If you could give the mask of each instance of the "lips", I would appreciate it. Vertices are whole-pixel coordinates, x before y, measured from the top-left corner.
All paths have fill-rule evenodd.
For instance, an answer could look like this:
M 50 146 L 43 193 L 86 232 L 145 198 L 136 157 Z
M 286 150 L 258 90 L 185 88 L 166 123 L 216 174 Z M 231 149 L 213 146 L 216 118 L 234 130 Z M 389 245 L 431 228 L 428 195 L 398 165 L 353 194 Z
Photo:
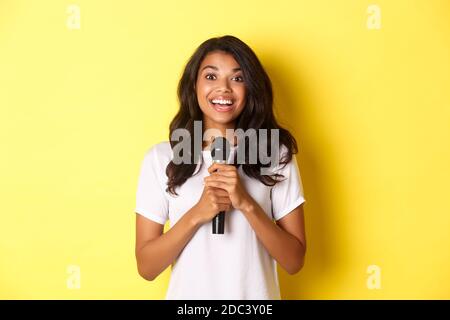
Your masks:
M 212 107 L 218 112 L 228 112 L 234 109 L 234 105 L 228 106 L 214 105 L 213 103 Z
M 235 104 L 235 100 L 231 97 L 222 96 L 218 96 L 208 100 L 209 104 L 218 112 L 228 112 L 234 109 Z M 231 104 L 227 104 L 213 103 L 213 101 L 215 101 L 218 100 L 231 101 Z

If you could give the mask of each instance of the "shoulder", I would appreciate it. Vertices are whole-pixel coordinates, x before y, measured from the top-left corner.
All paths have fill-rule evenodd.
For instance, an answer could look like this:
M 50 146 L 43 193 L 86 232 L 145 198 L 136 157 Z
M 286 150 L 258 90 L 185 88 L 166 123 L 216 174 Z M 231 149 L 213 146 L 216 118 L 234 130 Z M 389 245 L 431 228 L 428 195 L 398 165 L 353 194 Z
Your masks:
M 162 165 L 166 164 L 166 165 L 171 161 L 172 157 L 172 151 L 171 146 L 169 141 L 162 141 L 160 142 L 155 144 L 148 148 L 145 153 L 145 158 L 148 162 L 149 161 L 158 165 Z
M 279 170 L 279 168 L 283 167 L 288 164 L 291 164 L 295 158 L 295 156 L 293 153 L 292 156 L 291 161 L 288 163 L 284 164 L 282 163 L 286 162 L 289 155 L 289 149 L 283 144 L 281 145 L 280 146 L 278 152 L 278 163 L 277 161 L 276 166 Z
M 289 150 L 288 149 L 284 144 L 281 144 L 279 148 L 279 150 L 280 160 L 281 160 L 285 157 L 287 156 Z
M 271 165 L 271 169 L 272 169 L 271 173 L 274 174 L 280 174 L 284 176 L 288 175 L 289 177 L 289 172 L 297 166 L 297 162 L 296 159 L 295 154 L 292 154 L 289 162 L 287 162 L 289 155 L 289 148 L 284 145 L 280 145 L 278 152 L 278 155 L 273 158 L 272 157 L 273 162 Z

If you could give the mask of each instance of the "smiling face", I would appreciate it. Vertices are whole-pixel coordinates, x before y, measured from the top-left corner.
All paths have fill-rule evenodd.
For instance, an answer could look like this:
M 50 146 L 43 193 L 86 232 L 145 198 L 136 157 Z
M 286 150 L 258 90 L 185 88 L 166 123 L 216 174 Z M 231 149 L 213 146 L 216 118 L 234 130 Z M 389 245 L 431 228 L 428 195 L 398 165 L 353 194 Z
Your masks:
M 246 87 L 245 89 L 244 81 L 240 67 L 232 55 L 222 51 L 212 51 L 203 60 L 199 68 L 196 84 L 196 92 L 199 105 L 203 113 L 203 129 L 216 128 L 223 131 L 227 128 L 234 128 L 234 121 L 241 113 L 245 105 Z

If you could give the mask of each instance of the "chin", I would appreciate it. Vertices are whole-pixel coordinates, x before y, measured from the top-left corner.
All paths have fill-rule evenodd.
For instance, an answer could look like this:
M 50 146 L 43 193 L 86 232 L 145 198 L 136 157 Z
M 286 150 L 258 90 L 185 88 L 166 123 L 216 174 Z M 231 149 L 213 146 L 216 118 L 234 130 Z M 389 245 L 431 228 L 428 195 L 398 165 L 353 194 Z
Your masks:
M 230 116 L 226 116 L 220 117 L 214 116 L 216 117 L 210 117 L 211 120 L 215 123 L 223 125 L 228 124 L 234 121 L 234 118 Z

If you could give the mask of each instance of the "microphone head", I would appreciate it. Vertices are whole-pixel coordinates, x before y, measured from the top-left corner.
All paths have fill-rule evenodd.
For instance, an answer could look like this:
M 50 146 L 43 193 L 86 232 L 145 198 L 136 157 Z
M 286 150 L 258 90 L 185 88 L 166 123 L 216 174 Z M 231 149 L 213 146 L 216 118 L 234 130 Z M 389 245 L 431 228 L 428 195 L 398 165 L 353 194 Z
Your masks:
M 225 162 L 228 160 L 230 153 L 230 145 L 229 141 L 225 138 L 221 136 L 217 136 L 214 140 L 211 146 L 211 152 L 212 160 L 215 162 Z

